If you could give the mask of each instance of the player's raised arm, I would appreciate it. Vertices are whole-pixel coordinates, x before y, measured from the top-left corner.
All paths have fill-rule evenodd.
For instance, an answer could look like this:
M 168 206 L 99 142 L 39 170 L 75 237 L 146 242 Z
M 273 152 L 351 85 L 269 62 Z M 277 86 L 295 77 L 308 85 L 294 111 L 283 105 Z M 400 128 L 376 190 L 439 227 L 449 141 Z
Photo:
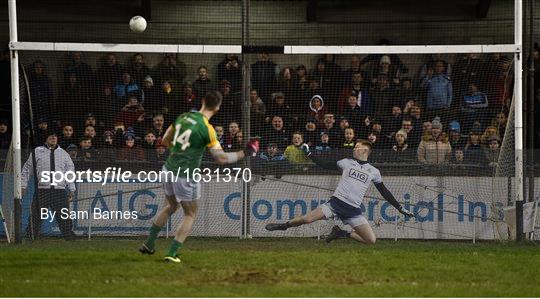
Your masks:
M 310 150 L 308 145 L 306 143 L 302 144 L 301 149 L 305 154 L 308 158 L 309 158 L 316 164 L 323 168 L 330 170 L 338 170 L 340 169 L 337 164 L 337 161 L 335 161 L 331 160 L 331 161 L 323 159 L 312 154 Z
M 224 152 L 224 151 L 219 143 L 213 146 L 209 149 L 212 156 L 218 164 L 222 165 L 234 163 L 242 159 L 247 156 L 255 156 L 259 149 L 259 141 L 256 139 L 251 139 L 248 143 L 244 149 L 240 151 L 234 152 Z
M 395 198 L 393 195 L 387 188 L 382 181 L 381 182 L 375 183 L 374 184 L 377 189 L 382 196 L 387 201 L 393 206 L 401 213 L 406 216 L 413 217 L 414 217 L 414 214 L 409 211 L 402 206 Z

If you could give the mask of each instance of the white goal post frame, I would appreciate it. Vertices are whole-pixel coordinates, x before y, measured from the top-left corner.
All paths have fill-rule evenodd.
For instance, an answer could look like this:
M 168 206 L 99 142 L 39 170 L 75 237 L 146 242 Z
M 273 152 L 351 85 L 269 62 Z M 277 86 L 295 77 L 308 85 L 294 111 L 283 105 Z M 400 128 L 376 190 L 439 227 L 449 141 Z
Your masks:
M 23 51 L 69 51 L 92 52 L 127 52 L 150 53 L 178 53 L 201 54 L 246 54 L 241 45 L 220 45 L 156 44 L 113 44 L 91 43 L 72 43 L 50 42 L 23 42 L 13 41 L 9 43 L 10 50 Z M 515 44 L 488 44 L 486 45 L 432 45 L 390 46 L 343 46 L 335 45 L 321 46 L 299 45 L 276 47 L 272 45 L 273 51 L 277 48 L 283 48 L 282 53 L 276 52 L 272 52 L 278 54 L 378 54 L 382 53 L 391 54 L 427 54 L 435 52 L 442 53 L 522 53 L 521 45 Z
M 514 0 L 514 44 L 466 45 L 422 45 L 400 46 L 395 45 L 387 46 L 341 46 L 337 45 L 319 46 L 304 46 L 300 45 L 284 46 L 282 54 L 376 54 L 384 53 L 395 54 L 426 54 L 435 52 L 442 53 L 514 53 L 514 61 L 515 135 L 515 198 L 516 204 L 522 205 L 524 197 L 523 156 L 523 60 L 522 38 L 523 30 L 523 0 Z M 129 52 L 148 53 L 237 54 L 256 53 L 252 51 L 244 53 L 242 45 L 180 45 L 131 44 L 81 43 L 41 42 L 18 42 L 16 0 L 8 0 L 9 12 L 11 66 L 13 134 L 13 148 L 14 194 L 15 200 L 22 200 L 21 177 L 21 147 L 20 108 L 18 56 L 18 51 L 70 51 L 93 52 Z M 271 53 L 280 53 L 276 50 Z M 271 47 L 275 49 L 280 47 Z

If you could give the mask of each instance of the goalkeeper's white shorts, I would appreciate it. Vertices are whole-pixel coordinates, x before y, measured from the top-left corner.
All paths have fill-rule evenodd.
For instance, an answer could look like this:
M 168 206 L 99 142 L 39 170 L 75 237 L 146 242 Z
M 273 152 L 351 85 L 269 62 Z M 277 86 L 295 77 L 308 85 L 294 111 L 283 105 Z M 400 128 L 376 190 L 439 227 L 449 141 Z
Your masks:
M 166 197 L 167 196 L 175 196 L 177 202 L 186 201 L 191 201 L 200 199 L 201 195 L 201 187 L 200 183 L 193 180 L 189 180 L 186 178 L 175 178 L 172 182 L 166 181 L 163 184 Z M 162 169 L 166 171 L 165 167 Z
M 354 228 L 361 225 L 368 224 L 369 224 L 366 218 L 362 215 L 357 215 L 353 217 L 347 218 L 343 218 L 339 217 L 337 212 L 334 209 L 329 202 L 328 202 L 320 206 L 325 217 L 326 219 L 333 220 L 341 220 L 345 225 L 349 225 L 353 228 Z

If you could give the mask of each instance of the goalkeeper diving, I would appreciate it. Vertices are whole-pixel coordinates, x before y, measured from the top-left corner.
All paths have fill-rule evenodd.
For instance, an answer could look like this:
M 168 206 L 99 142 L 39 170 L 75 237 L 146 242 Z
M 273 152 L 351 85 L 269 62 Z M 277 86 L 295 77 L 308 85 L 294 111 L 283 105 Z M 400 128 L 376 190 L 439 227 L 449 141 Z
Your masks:
M 181 206 L 184 213 L 182 221 L 175 232 L 175 236 L 164 259 L 169 262 L 181 262 L 178 253 L 187 237 L 191 233 L 198 209 L 197 201 L 200 197 L 201 193 L 199 182 L 189 178 L 193 178 L 193 174 L 188 174 L 199 169 L 205 149 L 209 149 L 211 155 L 219 165 L 223 165 L 237 162 L 247 156 L 253 156 L 259 151 L 259 141 L 255 139 L 249 141 L 244 150 L 235 152 L 224 152 L 219 142 L 215 130 L 208 120 L 219 111 L 222 101 L 222 95 L 218 92 L 209 92 L 202 100 L 201 110 L 184 113 L 177 117 L 173 125 L 169 126 L 164 135 L 163 142 L 169 149 L 170 153 L 163 167 L 163 171 L 169 171 L 177 174 L 184 175 L 184 177 L 178 177 L 172 182 L 167 180 L 164 184 L 166 203 L 165 207 L 159 211 L 153 222 L 148 238 L 138 251 L 144 254 L 155 254 L 155 241 L 159 233 L 166 224 L 170 216 Z
M 379 170 L 367 162 L 369 156 L 372 150 L 372 144 L 365 140 L 358 140 L 353 150 L 353 158 L 347 158 L 336 161 L 329 161 L 311 154 L 308 144 L 304 144 L 300 147 L 312 161 L 325 169 L 342 171 L 341 178 L 337 187 L 329 201 L 304 215 L 296 217 L 286 223 L 270 223 L 265 226 L 268 231 L 285 230 L 291 227 L 295 227 L 325 219 L 340 219 L 344 224 L 352 227 L 351 233 L 336 226 L 333 227 L 331 233 L 327 236 L 326 241 L 330 242 L 336 239 L 349 237 L 366 244 L 375 244 L 376 236 L 367 220 L 362 214 L 361 205 L 364 196 L 372 182 L 383 197 L 402 214 L 409 217 L 415 216 L 400 204 L 384 184 Z

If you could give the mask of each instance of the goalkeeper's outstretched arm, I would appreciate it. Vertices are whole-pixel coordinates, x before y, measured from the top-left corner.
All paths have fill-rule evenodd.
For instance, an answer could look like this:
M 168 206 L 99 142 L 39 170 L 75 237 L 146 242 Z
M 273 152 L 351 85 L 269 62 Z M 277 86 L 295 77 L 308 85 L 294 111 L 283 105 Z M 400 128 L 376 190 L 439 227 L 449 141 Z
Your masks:
M 305 154 L 308 157 L 316 164 L 323 168 L 330 170 L 338 170 L 340 169 L 337 164 L 337 159 L 336 161 L 332 160 L 327 160 L 316 156 L 311 153 L 308 145 L 304 143 L 301 147 L 302 150 Z
M 395 198 L 393 195 L 382 182 L 378 183 L 374 183 L 375 186 L 384 199 L 387 201 L 393 206 L 401 213 L 407 216 L 412 217 L 415 215 L 409 211 L 402 206 Z

